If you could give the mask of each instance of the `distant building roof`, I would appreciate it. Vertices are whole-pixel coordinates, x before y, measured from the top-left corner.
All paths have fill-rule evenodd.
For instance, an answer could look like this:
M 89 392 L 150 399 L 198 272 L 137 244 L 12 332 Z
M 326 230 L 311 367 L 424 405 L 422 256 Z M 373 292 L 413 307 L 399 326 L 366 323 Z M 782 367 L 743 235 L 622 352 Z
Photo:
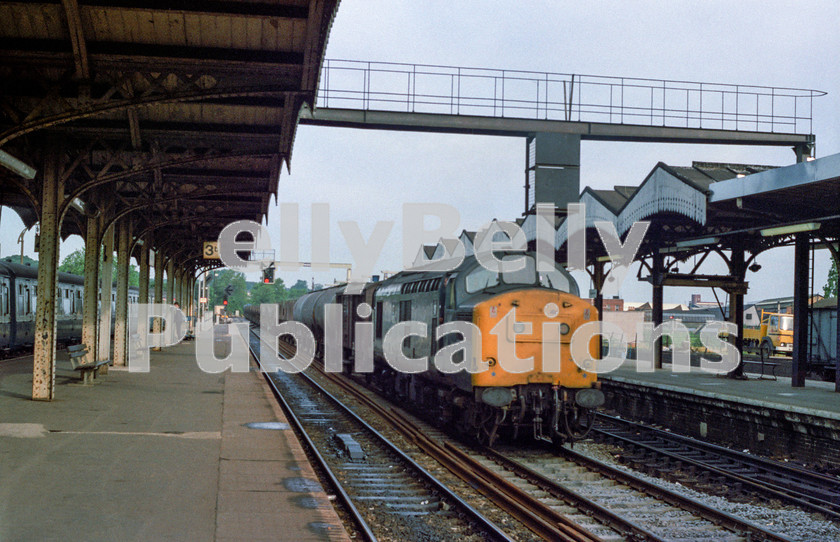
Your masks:
M 816 309 L 831 308 L 833 309 L 837 307 L 838 302 L 837 297 L 828 297 L 815 302 L 812 304 L 812 308 Z
M 600 190 L 592 189 L 587 187 L 584 191 L 588 191 L 611 211 L 615 214 L 618 214 L 620 210 L 628 200 L 634 194 L 638 187 L 628 186 L 615 186 L 613 190 Z
M 685 305 L 681 304 L 667 303 L 663 303 L 663 311 L 678 312 L 689 311 L 689 308 Z M 625 308 L 630 307 L 626 310 L 652 310 L 652 306 L 650 302 L 646 302 L 640 305 L 636 303 L 625 303 Z
M 785 296 L 787 297 L 771 298 L 766 299 L 753 303 L 756 305 L 763 305 L 780 303 L 784 304 L 785 303 L 793 303 L 793 296 Z

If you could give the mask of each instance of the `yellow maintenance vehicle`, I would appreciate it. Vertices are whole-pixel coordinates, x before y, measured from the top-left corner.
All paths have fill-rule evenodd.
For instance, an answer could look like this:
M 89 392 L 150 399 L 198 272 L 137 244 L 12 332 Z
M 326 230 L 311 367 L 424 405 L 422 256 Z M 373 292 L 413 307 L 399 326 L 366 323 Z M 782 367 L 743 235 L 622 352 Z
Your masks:
M 792 355 L 794 316 L 791 314 L 770 312 L 762 310 L 760 327 L 745 327 L 743 331 L 744 337 L 744 347 L 759 352 L 765 360 L 774 354 Z

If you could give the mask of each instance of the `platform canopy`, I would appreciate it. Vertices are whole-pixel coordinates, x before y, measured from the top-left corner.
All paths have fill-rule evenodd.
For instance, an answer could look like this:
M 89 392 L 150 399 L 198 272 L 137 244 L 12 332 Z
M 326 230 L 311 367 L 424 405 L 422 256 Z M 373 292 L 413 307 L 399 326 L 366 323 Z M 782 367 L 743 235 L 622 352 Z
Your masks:
M 142 0 L 65 0 L 0 2 L 0 149 L 39 170 L 45 153 L 57 150 L 64 194 L 62 236 L 84 232 L 82 213 L 105 212 L 112 222 L 130 215 L 135 237 L 154 232 L 154 247 L 175 257 L 187 267 L 199 265 L 202 241 L 216 239 L 221 228 L 235 219 L 263 220 L 272 194 L 276 196 L 281 166 L 289 164 L 300 107 L 313 103 L 328 32 L 337 8 L 337 0 Z M 0 202 L 16 209 L 28 227 L 39 219 L 39 183 L 0 167 Z
M 650 227 L 638 256 L 643 257 L 657 251 L 679 256 L 731 248 L 736 243 L 754 255 L 772 247 L 791 243 L 795 232 L 812 231 L 815 239 L 836 240 L 840 235 L 840 154 L 783 167 L 761 165 L 695 162 L 689 167 L 658 163 L 639 186 L 617 186 L 612 190 L 584 188 L 578 201 L 586 205 L 587 257 L 590 262 L 607 255 L 595 229 L 595 222 L 611 222 L 622 239 L 637 221 L 649 221 Z M 562 219 L 555 235 L 555 247 L 564 262 L 568 231 L 568 219 Z M 529 214 L 522 226 L 529 241 L 536 238 L 536 217 Z

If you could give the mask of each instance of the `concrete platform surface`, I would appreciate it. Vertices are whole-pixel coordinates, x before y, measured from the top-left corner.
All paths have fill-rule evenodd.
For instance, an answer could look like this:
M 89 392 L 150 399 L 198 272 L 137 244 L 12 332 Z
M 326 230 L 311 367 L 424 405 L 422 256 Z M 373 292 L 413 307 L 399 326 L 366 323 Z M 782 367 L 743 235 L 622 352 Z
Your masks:
M 301 541 L 348 540 L 347 534 L 292 432 L 258 372 L 205 374 L 196 367 L 192 342 L 151 353 L 151 372 L 142 375 L 112 368 L 96 387 L 77 386 L 78 378 L 67 361 L 59 361 L 54 402 L 31 402 L 31 357 L 0 362 L 0 541 L 59 540 L 196 540 L 290 540 Z M 279 429 L 257 429 L 246 426 L 252 422 L 280 422 Z M 66 353 L 60 351 L 59 360 L 66 360 Z
M 598 379 L 641 384 L 672 391 L 711 398 L 737 402 L 761 407 L 774 408 L 840 421 L 840 393 L 834 392 L 834 382 L 807 381 L 804 387 L 792 388 L 790 378 L 780 377 L 776 381 L 760 377 L 756 374 L 747 372 L 748 380 L 736 380 L 702 371 L 697 367 L 692 367 L 691 373 L 678 373 L 671 371 L 671 364 L 664 364 L 664 368 L 642 373 L 636 371 L 634 360 L 628 360 L 620 367 L 611 373 L 600 375 Z

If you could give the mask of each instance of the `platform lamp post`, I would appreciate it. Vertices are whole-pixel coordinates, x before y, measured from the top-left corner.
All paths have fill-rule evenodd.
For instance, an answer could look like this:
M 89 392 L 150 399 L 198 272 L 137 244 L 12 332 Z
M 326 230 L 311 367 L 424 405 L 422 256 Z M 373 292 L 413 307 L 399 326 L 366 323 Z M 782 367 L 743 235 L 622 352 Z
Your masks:
M 18 244 L 20 244 L 20 264 L 24 264 L 24 237 L 31 227 L 27 228 L 24 228 L 20 234 L 18 238 Z
M 835 341 L 835 392 L 840 393 L 840 242 L 835 246 L 829 244 L 827 245 L 830 250 L 833 262 L 838 271 L 835 277 L 836 318 Z
M 808 331 L 809 315 L 808 296 L 809 292 L 807 279 L 809 271 L 809 265 L 808 256 L 810 244 L 810 238 L 807 231 L 800 231 L 795 234 L 794 249 L 794 320 L 791 387 L 803 387 L 805 383 L 805 375 L 807 371 L 808 355 Z
M 654 327 L 661 326 L 663 322 L 663 311 L 664 293 L 663 289 L 664 259 L 664 255 L 657 250 L 653 253 L 652 268 L 652 301 L 651 314 Z M 655 369 L 662 369 L 662 355 L 663 343 L 661 335 L 654 341 L 653 364 Z
M 836 307 L 835 311 L 836 320 L 834 353 L 835 352 L 834 368 L 835 372 L 835 392 L 840 393 L 840 271 L 835 276 L 835 289 Z M 835 268 L 840 269 L 840 242 L 830 242 L 823 237 L 822 241 L 828 249 Z

